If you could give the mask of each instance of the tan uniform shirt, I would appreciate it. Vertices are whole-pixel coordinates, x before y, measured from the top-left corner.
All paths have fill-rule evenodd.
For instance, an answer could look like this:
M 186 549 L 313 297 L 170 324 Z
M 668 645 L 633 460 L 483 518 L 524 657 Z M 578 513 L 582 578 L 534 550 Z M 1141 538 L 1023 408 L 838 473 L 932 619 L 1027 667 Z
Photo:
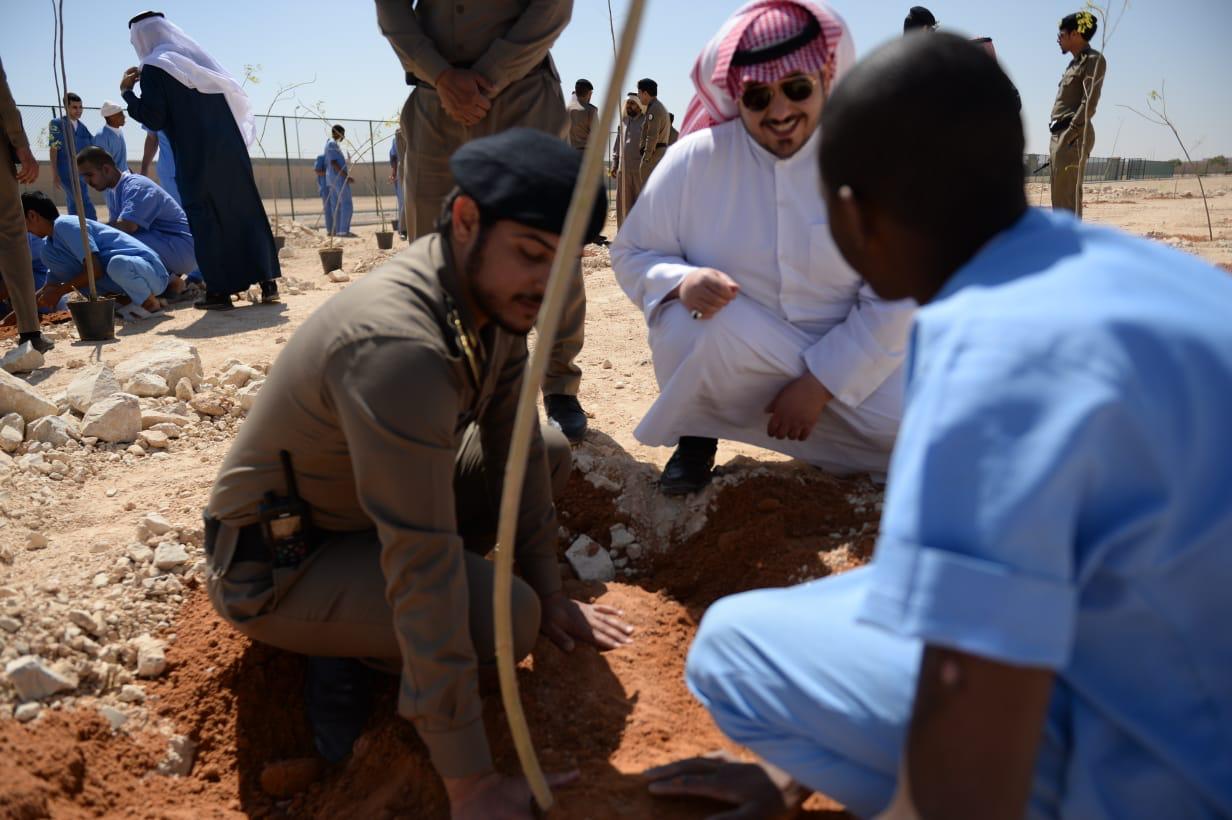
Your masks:
M 571 146 L 579 150 L 584 150 L 590 135 L 592 126 L 597 116 L 598 110 L 596 106 L 590 103 L 581 103 L 573 98 L 566 107 L 569 118 L 569 129 L 568 140 Z
M 643 165 L 653 168 L 655 162 L 653 158 L 656 150 L 661 143 L 664 147 L 669 142 L 671 125 L 669 114 L 664 105 L 656 98 L 652 98 L 646 109 L 640 143 L 640 150 Z
M 468 424 L 478 422 L 488 476 L 503 476 L 527 351 L 526 340 L 489 325 L 476 335 L 439 235 L 433 232 L 325 304 L 294 334 L 272 369 L 261 395 L 222 465 L 209 504 L 208 513 L 236 527 L 255 522 L 257 504 L 265 491 L 286 492 L 278 451 L 291 452 L 300 495 L 310 505 L 316 527 L 336 531 L 376 530 L 381 544 L 380 560 L 403 661 L 399 711 L 414 723 L 436 761 L 452 761 L 467 771 L 487 759 L 475 654 L 468 627 L 468 591 L 461 538 L 457 534 L 453 488 L 456 455 Z M 543 597 L 562 587 L 554 548 L 557 526 L 544 445 L 535 429 L 518 524 L 517 563 L 526 581 Z M 464 355 L 467 337 L 475 355 Z
M 25 133 L 21 115 L 12 95 L 9 87 L 2 63 L 0 63 L 0 125 L 3 129 L 3 133 L 13 150 L 29 147 L 28 137 Z
M 376 0 L 379 27 L 398 54 L 405 70 L 430 84 L 449 67 L 472 68 L 494 84 L 494 97 L 512 83 L 526 76 L 549 56 L 549 49 L 569 22 L 572 10 L 572 0 L 420 0 L 413 6 L 411 0 Z
M 1094 115 L 1098 104 L 1106 71 L 1106 59 L 1098 52 L 1089 46 L 1072 59 L 1062 76 L 1050 120 L 1054 121 L 1072 118 L 1067 128 L 1059 134 L 1059 144 L 1065 145 L 1081 137 L 1085 126 Z

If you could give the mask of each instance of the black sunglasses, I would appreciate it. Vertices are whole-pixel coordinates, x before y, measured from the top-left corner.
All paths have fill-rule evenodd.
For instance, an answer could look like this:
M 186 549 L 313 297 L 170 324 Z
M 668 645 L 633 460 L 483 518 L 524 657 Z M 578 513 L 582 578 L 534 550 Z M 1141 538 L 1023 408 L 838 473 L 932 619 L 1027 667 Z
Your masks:
M 813 94 L 817 84 L 813 78 L 805 76 L 798 76 L 786 79 L 777 84 L 777 88 L 781 90 L 788 100 L 799 103 L 809 99 Z M 753 112 L 760 112 L 765 110 L 771 103 L 776 92 L 776 85 L 752 85 L 745 89 L 741 96 L 741 101 L 744 107 Z

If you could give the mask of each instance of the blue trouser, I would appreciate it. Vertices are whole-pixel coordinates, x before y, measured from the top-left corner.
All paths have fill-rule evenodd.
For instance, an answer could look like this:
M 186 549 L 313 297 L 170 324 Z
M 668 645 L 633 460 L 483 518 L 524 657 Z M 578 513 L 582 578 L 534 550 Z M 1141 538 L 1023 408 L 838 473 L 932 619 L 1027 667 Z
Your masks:
M 721 599 L 707 611 L 688 657 L 686 677 L 690 690 L 703 703 L 724 733 L 804 784 L 835 799 L 857 816 L 872 816 L 887 806 L 893 795 L 914 698 L 922 647 L 920 641 L 903 638 L 855 620 L 872 572 L 865 568 L 790 588 L 758 590 Z M 1065 775 L 1056 713 L 1064 707 L 1056 699 L 1041 748 L 1028 816 L 1053 816 Z
M 189 275 L 197 269 L 194 245 L 191 237 L 180 234 L 171 235 L 148 230 L 139 230 L 131 235 L 157 254 L 170 274 L 177 275 L 182 274 Z
M 71 186 L 71 178 L 66 174 L 60 176 L 61 186 L 67 200 L 67 213 L 72 216 L 77 214 L 76 205 Z M 97 220 L 96 209 L 89 196 L 89 190 L 84 178 L 79 178 L 85 215 L 87 219 Z
M 323 177 L 321 177 L 319 183 L 319 194 L 322 202 L 323 212 L 323 218 L 328 236 L 334 234 L 334 215 L 330 205 L 330 200 L 328 188 Z
M 183 205 L 175 178 L 175 165 L 172 163 L 165 163 L 160 159 L 156 164 L 159 178 L 158 183 L 182 208 Z
M 141 305 L 152 295 L 159 295 L 166 290 L 169 280 L 169 275 L 165 268 L 152 264 L 147 260 L 140 257 L 116 255 L 109 260 L 106 266 L 106 273 L 97 283 L 98 290 L 103 293 L 113 293 L 122 292 L 130 298 L 134 304 Z
M 353 210 L 352 194 L 350 186 L 346 181 L 346 177 L 340 176 L 330 177 L 327 192 L 326 210 L 327 218 L 327 233 L 338 235 L 350 233 Z
M 404 204 L 404 193 L 401 178 L 395 177 L 394 186 L 397 203 L 397 215 L 396 219 L 399 232 L 403 232 L 407 231 Z

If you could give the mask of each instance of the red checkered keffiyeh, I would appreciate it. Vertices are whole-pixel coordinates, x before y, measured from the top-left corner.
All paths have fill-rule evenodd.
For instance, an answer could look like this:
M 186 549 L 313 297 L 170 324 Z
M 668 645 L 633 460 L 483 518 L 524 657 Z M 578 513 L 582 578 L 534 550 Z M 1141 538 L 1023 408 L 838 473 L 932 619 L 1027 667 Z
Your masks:
M 791 72 L 826 73 L 831 83 L 854 63 L 854 48 L 849 30 L 842 18 L 825 4 L 806 0 L 754 0 L 736 12 L 702 51 L 693 68 L 692 77 L 696 93 L 687 110 L 681 129 L 681 136 L 734 119 L 738 116 L 737 99 L 746 82 L 772 83 Z M 821 34 L 806 46 L 767 62 L 743 66 L 732 66 L 732 57 L 738 50 L 772 46 L 801 33 L 812 15 L 821 26 Z

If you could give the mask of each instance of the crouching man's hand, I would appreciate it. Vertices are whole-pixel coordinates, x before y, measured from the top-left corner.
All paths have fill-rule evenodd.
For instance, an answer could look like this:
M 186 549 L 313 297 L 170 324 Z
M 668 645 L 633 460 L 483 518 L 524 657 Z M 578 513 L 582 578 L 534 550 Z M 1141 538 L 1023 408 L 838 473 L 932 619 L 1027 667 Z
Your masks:
M 675 290 L 683 306 L 693 314 L 694 318 L 709 319 L 734 299 L 740 290 L 739 285 L 727 274 L 711 268 L 701 268 L 689 273 Z
M 536 816 L 532 807 L 532 794 L 526 779 L 521 776 L 508 776 L 490 772 L 484 774 L 460 778 L 443 778 L 451 805 L 451 820 L 531 820 Z M 579 773 L 575 770 L 567 773 L 547 774 L 546 779 L 550 787 L 555 788 L 565 785 L 577 779 Z
M 541 631 L 564 651 L 572 651 L 576 640 L 586 641 L 602 649 L 614 649 L 632 642 L 633 627 L 623 620 L 623 611 L 601 604 L 595 605 L 578 602 L 569 598 L 561 591 L 542 599 L 542 624 Z
M 803 441 L 808 439 L 822 412 L 833 397 L 829 390 L 807 370 L 804 374 L 787 384 L 766 408 L 765 412 L 772 414 L 767 426 L 767 434 L 773 438 Z

